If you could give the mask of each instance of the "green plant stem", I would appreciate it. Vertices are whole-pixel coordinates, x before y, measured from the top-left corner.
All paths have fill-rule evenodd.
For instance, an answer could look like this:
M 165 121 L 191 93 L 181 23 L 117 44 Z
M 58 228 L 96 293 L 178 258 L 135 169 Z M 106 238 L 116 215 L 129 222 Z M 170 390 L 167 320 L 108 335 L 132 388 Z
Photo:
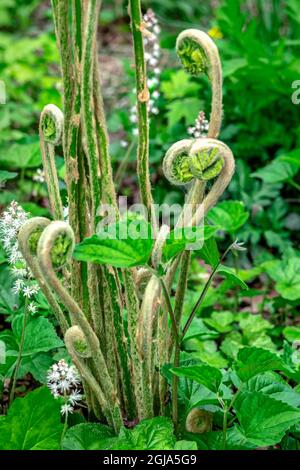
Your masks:
M 227 432 L 227 428 L 228 414 L 228 410 L 226 406 L 225 406 L 223 414 L 223 421 L 222 438 L 222 449 L 225 450 L 226 450 Z
M 64 425 L 63 430 L 61 436 L 61 449 L 62 447 L 63 439 L 64 439 L 68 426 L 68 413 L 65 414 Z
M 11 389 L 9 402 L 10 404 L 13 402 L 15 394 L 16 384 L 19 371 L 22 357 L 23 353 L 25 338 L 25 333 L 29 315 L 28 305 L 29 301 L 27 297 L 25 300 L 24 315 L 24 317 L 19 348 L 16 364 L 14 372 L 12 385 Z
M 123 159 L 120 164 L 118 169 L 115 175 L 115 180 L 116 188 L 119 188 L 123 176 L 130 158 L 131 152 L 135 144 L 135 141 L 133 140 L 128 147 L 128 148 Z
M 152 199 L 150 178 L 149 169 L 149 121 L 147 105 L 149 98 L 149 92 L 147 86 L 147 81 L 146 64 L 144 55 L 143 28 L 141 8 L 141 4 L 140 0 L 129 0 L 129 8 L 131 19 L 131 24 L 134 50 L 135 64 L 137 106 L 138 126 L 138 136 L 137 169 L 142 203 L 146 206 L 148 213 L 149 220 L 154 221 L 152 210 L 153 201 Z
M 177 433 L 178 427 L 178 389 L 179 377 L 173 374 L 172 381 L 172 417 L 174 425 L 175 431 L 175 433 Z M 178 367 L 180 364 L 180 346 L 177 342 L 175 345 L 174 361 L 173 364 L 174 367 Z
M 181 335 L 181 340 L 182 342 L 195 316 L 198 309 L 202 303 L 212 282 L 214 278 L 217 273 L 220 266 L 230 250 L 231 250 L 232 244 L 226 249 L 226 250 L 222 256 L 219 261 L 213 269 L 204 287 L 198 300 L 193 308 L 187 321 L 183 329 L 182 336 Z
M 290 179 L 289 181 L 288 179 L 288 183 L 299 191 L 300 191 L 300 185 L 293 180 L 294 179 Z
M 82 64 L 82 88 L 81 93 L 82 105 L 83 125 L 86 144 L 86 150 L 89 169 L 89 182 L 91 193 L 92 212 L 91 217 L 91 230 L 95 234 L 96 224 L 96 217 L 98 208 L 101 200 L 99 182 L 99 159 L 96 135 L 96 127 L 93 109 L 93 77 L 97 27 L 100 7 L 100 1 L 96 0 L 90 0 L 88 3 L 88 9 L 86 15 L 86 23 L 85 25 Z

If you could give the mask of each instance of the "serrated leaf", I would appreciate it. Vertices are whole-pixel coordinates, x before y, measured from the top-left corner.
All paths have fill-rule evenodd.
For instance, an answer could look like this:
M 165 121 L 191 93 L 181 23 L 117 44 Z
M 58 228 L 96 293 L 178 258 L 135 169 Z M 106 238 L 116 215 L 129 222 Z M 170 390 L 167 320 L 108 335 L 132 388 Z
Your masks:
M 173 368 L 172 367 L 171 372 L 179 377 L 184 377 L 188 379 L 196 381 L 198 383 L 203 385 L 207 388 L 213 392 L 217 392 L 220 386 L 222 379 L 222 374 L 219 369 L 204 364 L 202 365 L 196 365 L 184 367 L 185 366 Z
M 7 168 L 16 168 L 20 169 L 27 168 L 35 168 L 41 166 L 42 160 L 40 149 L 40 145 L 38 141 L 34 142 L 21 144 L 19 143 L 12 144 L 9 148 L 2 149 L 0 153 L 0 166 Z
M 300 408 L 300 393 L 295 390 L 283 380 L 283 378 L 274 372 L 269 371 L 262 374 L 255 376 L 245 383 L 243 390 L 251 392 L 261 392 L 276 399 L 286 403 L 296 408 Z
M 168 261 L 186 249 L 191 249 L 195 250 L 202 246 L 205 240 L 209 239 L 214 235 L 217 230 L 217 227 L 207 225 L 202 227 L 187 227 L 184 229 L 178 228 L 171 231 L 167 239 L 163 248 L 163 258 L 164 262 Z
M 151 226 L 144 220 L 124 220 L 110 225 L 105 229 L 98 230 L 98 234 L 84 240 L 80 244 L 76 245 L 73 255 L 76 260 L 89 262 L 93 262 L 99 264 L 106 264 L 122 268 L 144 265 L 148 262 L 154 242 L 151 231 Z
M 300 417 L 300 410 L 293 407 L 281 401 L 275 399 L 261 392 L 250 392 L 241 392 L 236 398 L 234 406 L 240 425 L 240 429 L 242 433 L 248 441 L 258 446 L 270 446 L 279 443 L 287 430 L 299 421 Z
M 231 312 L 227 311 L 222 311 L 220 312 L 213 312 L 209 318 L 205 318 L 203 319 L 204 323 L 208 325 L 213 328 L 220 333 L 225 333 L 231 331 L 232 328 L 231 325 L 234 320 L 234 316 Z
M 190 97 L 191 98 L 178 99 L 172 102 L 167 105 L 167 115 L 168 123 L 169 127 L 172 127 L 178 123 L 182 120 L 184 120 L 186 125 L 188 125 L 195 120 L 199 112 L 199 102 L 198 98 Z
M 277 370 L 281 370 L 285 368 L 280 357 L 270 351 L 266 349 L 251 347 L 245 347 L 238 352 L 236 363 L 234 365 L 236 371 L 239 378 L 244 382 L 257 375 L 264 372 L 268 371 Z
M 299 156 L 299 150 L 293 154 L 293 160 L 288 159 L 288 155 L 284 156 L 280 156 L 264 167 L 251 174 L 251 176 L 262 179 L 265 183 L 272 184 L 281 183 L 287 181 L 291 179 L 296 175 L 299 170 L 299 162 L 298 164 L 293 161 L 298 154 Z
M 207 432 L 201 435 L 199 435 L 188 433 L 186 437 L 192 438 L 193 435 L 198 445 L 199 450 L 224 450 L 223 445 L 224 444 L 223 435 L 222 431 L 210 431 L 212 432 Z M 235 425 L 234 427 L 227 429 L 226 450 L 250 450 L 255 448 L 255 445 L 249 443 L 240 431 L 239 431 Z
M 249 217 L 249 214 L 245 208 L 244 204 L 240 201 L 233 201 L 224 201 L 218 204 L 209 211 L 207 217 L 214 225 L 219 226 L 219 229 L 234 234 L 238 231 L 239 228 L 243 226 Z
M 213 268 L 217 265 L 220 260 L 220 256 L 216 240 L 213 237 L 205 241 L 204 245 L 201 249 L 197 251 L 197 255 Z
M 0 449 L 5 450 L 60 450 L 60 441 L 63 428 L 60 417 L 60 406 L 59 402 L 55 400 L 47 388 L 43 387 L 29 393 L 23 398 L 17 398 L 13 403 L 9 410 L 6 418 L 0 421 Z
M 112 429 L 107 426 L 101 424 L 95 423 L 82 423 L 72 427 L 67 431 L 62 443 L 62 450 L 103 450 L 105 447 L 105 443 L 108 438 L 109 445 L 111 442 L 111 438 L 114 437 L 113 434 Z
M 23 351 L 22 357 L 31 356 L 37 353 L 49 351 L 53 349 L 62 347 L 64 343 L 57 335 L 53 326 L 49 320 L 43 317 L 37 317 L 35 318 L 31 318 L 26 327 Z M 17 342 L 20 343 L 21 339 L 23 324 L 23 315 L 19 315 L 13 320 L 12 329 Z
M 293 301 L 300 298 L 300 257 L 294 257 L 290 257 L 282 261 L 272 261 L 269 263 L 264 263 L 264 265 L 268 274 L 276 283 L 275 288 L 280 295 L 285 299 Z
M 194 441 L 180 440 L 182 441 L 177 441 L 175 445 L 174 450 L 197 450 L 197 443 Z

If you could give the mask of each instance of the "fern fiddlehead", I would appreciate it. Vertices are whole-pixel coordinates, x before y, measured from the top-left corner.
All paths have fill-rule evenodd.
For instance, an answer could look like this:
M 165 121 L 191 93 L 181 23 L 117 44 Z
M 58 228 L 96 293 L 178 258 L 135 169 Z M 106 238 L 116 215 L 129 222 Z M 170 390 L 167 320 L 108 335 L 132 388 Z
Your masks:
M 55 147 L 61 143 L 63 133 L 64 119 L 63 114 L 59 108 L 52 104 L 48 104 L 42 111 L 40 119 L 40 140 L 45 176 L 48 189 L 51 211 L 55 219 L 63 219 L 63 208 L 59 188 L 59 184 L 55 162 Z

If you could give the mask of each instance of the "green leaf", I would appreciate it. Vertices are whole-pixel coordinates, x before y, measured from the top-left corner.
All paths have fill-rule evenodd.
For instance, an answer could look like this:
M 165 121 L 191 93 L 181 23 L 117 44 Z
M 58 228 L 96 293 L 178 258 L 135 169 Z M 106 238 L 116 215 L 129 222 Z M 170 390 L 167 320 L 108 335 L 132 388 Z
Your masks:
M 220 265 L 218 269 L 217 268 L 217 273 L 222 276 L 229 280 L 235 285 L 240 287 L 245 290 L 249 290 L 247 285 L 239 276 L 235 271 L 233 268 L 224 265 Z
M 281 359 L 277 355 L 273 353 L 268 350 L 259 348 L 251 347 L 245 347 L 239 351 L 237 356 L 237 360 L 234 366 L 238 376 L 244 382 L 257 375 L 264 372 L 274 370 L 282 370 L 284 366 Z
M 73 256 L 77 260 L 111 265 L 120 268 L 144 265 L 148 262 L 154 243 L 151 232 L 151 226 L 144 220 L 138 219 L 136 220 L 124 220 L 110 225 L 104 230 L 99 231 L 98 234 L 86 239 L 81 243 L 76 245 Z
M 240 425 L 240 429 L 242 433 L 249 442 L 259 446 L 270 446 L 279 443 L 287 430 L 299 421 L 300 417 L 300 410 L 293 407 L 281 401 L 275 399 L 261 392 L 242 392 L 236 398 L 234 406 Z
M 232 327 L 231 325 L 234 320 L 234 316 L 231 312 L 227 311 L 222 311 L 224 312 L 213 312 L 210 317 L 211 318 L 204 318 L 203 321 L 208 325 L 213 328 L 217 331 L 221 333 L 231 332 Z
M 68 429 L 62 443 L 62 450 L 101 450 L 105 447 L 105 443 L 108 438 L 108 443 L 111 444 L 111 438 L 113 437 L 113 433 L 111 429 L 107 426 L 101 424 L 91 423 L 82 423 L 72 427 Z
M 222 379 L 222 374 L 219 369 L 204 364 L 202 365 L 196 365 L 184 367 L 185 366 L 173 368 L 172 367 L 171 372 L 179 377 L 184 377 L 197 382 L 198 383 L 203 385 L 213 392 L 217 392 L 220 386 Z
M 206 225 L 208 226 L 196 227 L 194 228 L 190 227 L 184 228 L 186 229 L 178 228 L 171 231 L 169 236 L 163 248 L 163 257 L 164 263 L 168 261 L 189 247 L 196 250 L 198 245 L 202 246 L 204 241 L 207 240 L 213 236 L 217 230 L 217 227 Z
M 117 442 L 112 449 L 117 450 L 170 450 L 174 448 L 175 442 L 175 437 L 173 433 L 173 423 L 169 418 L 163 417 L 158 417 L 143 421 L 132 430 L 122 428 Z
M 291 179 L 298 173 L 299 169 L 299 161 L 300 149 L 291 153 L 290 158 L 288 153 L 286 156 L 280 156 L 264 167 L 251 174 L 253 176 L 262 179 L 265 183 L 270 184 L 282 183 Z
M 1 171 L 0 169 L 0 183 L 2 183 L 8 180 L 14 179 L 18 174 L 18 173 L 6 171 Z
M 249 217 L 249 214 L 245 208 L 244 204 L 240 201 L 233 201 L 224 201 L 218 204 L 209 211 L 207 217 L 214 225 L 219 226 L 220 230 L 223 230 L 232 234 L 235 234 L 245 223 Z
M 287 340 L 291 342 L 298 341 L 300 341 L 300 327 L 298 326 L 287 326 L 289 327 L 285 327 L 282 333 Z
M 34 142 L 21 144 L 17 143 L 13 144 L 8 148 L 3 149 L 0 153 L 0 165 L 6 168 L 19 168 L 17 169 L 35 168 L 40 166 L 42 162 L 41 154 L 40 149 L 40 145 L 38 141 Z
M 169 127 L 173 127 L 182 120 L 184 120 L 185 124 L 188 125 L 195 120 L 199 112 L 199 102 L 198 98 L 191 97 L 173 101 L 167 105 L 167 115 L 168 123 Z
M 57 335 L 53 326 L 48 319 L 41 317 L 37 317 L 35 318 L 31 318 L 26 327 L 25 332 L 25 337 L 22 357 L 31 356 L 37 353 L 49 351 L 53 349 L 62 347 L 64 343 Z M 19 315 L 14 320 L 12 324 L 12 329 L 17 342 L 20 343 L 21 339 L 23 324 L 23 315 Z
M 251 379 L 244 384 L 243 390 L 251 392 L 261 392 L 266 394 L 272 397 L 277 400 L 284 402 L 296 408 L 300 408 L 300 393 L 295 390 L 289 385 L 285 382 L 281 376 L 271 371 L 269 371 L 251 378 Z
M 204 245 L 201 249 L 197 251 L 197 255 L 213 268 L 217 265 L 220 259 L 220 256 L 215 238 L 209 238 L 209 239 L 205 241 Z
M 190 77 L 186 72 L 182 70 L 178 70 L 172 74 L 169 81 L 163 81 L 161 85 L 161 92 L 165 95 L 166 99 L 171 100 L 178 98 L 183 98 L 190 94 L 196 93 L 198 89 L 197 83 L 191 82 Z
M 52 396 L 50 392 L 47 388 L 41 387 L 29 393 L 23 398 L 17 398 L 13 403 L 9 410 L 6 418 L 0 421 L 0 449 L 5 450 L 60 450 L 60 441 L 63 428 L 60 418 L 60 404 Z
M 300 298 L 300 257 L 290 257 L 281 261 L 273 261 L 264 263 L 264 267 L 265 267 L 268 274 L 276 283 L 275 288 L 280 295 L 285 299 L 293 301 Z
M 199 435 L 188 433 L 186 436 L 192 438 L 193 436 L 198 445 L 199 450 L 223 450 L 223 435 L 222 431 L 213 431 L 211 432 L 207 432 L 201 435 Z M 249 443 L 240 431 L 239 431 L 236 426 L 228 429 L 227 432 L 226 446 L 226 450 L 250 450 L 255 448 L 255 445 Z
M 194 441 L 180 440 L 182 441 L 177 441 L 175 445 L 174 450 L 197 450 L 197 443 Z

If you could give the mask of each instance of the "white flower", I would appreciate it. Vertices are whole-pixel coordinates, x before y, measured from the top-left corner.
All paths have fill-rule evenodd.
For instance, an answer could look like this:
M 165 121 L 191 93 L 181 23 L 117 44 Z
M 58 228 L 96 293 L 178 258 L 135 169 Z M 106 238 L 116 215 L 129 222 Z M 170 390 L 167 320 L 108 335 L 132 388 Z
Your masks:
M 76 389 L 70 394 L 69 399 L 69 403 L 74 406 L 76 406 L 81 400 L 82 402 L 82 394 Z
M 32 302 L 30 302 L 27 308 L 28 308 L 28 311 L 33 314 L 36 314 L 38 310 L 37 306 Z
M 27 269 L 25 268 L 14 266 L 13 266 L 11 270 L 12 273 L 14 277 L 20 278 L 24 278 L 27 277 L 28 273 Z
M 61 414 L 63 415 L 67 415 L 73 413 L 74 409 L 70 404 L 66 403 L 67 404 L 62 405 L 61 410 Z
M 33 176 L 33 180 L 40 183 L 44 183 L 45 181 L 45 174 L 43 170 L 41 169 L 37 169 L 36 173 Z
M 12 288 L 12 292 L 15 294 L 19 294 L 21 292 L 25 285 L 24 281 L 21 279 L 17 279 L 14 284 Z
M 29 299 L 30 298 L 36 294 L 39 290 L 39 287 L 37 285 L 34 285 L 30 286 L 25 286 L 22 291 L 24 296 Z
M 120 143 L 121 147 L 124 148 L 128 147 L 128 142 L 124 140 L 121 140 Z

